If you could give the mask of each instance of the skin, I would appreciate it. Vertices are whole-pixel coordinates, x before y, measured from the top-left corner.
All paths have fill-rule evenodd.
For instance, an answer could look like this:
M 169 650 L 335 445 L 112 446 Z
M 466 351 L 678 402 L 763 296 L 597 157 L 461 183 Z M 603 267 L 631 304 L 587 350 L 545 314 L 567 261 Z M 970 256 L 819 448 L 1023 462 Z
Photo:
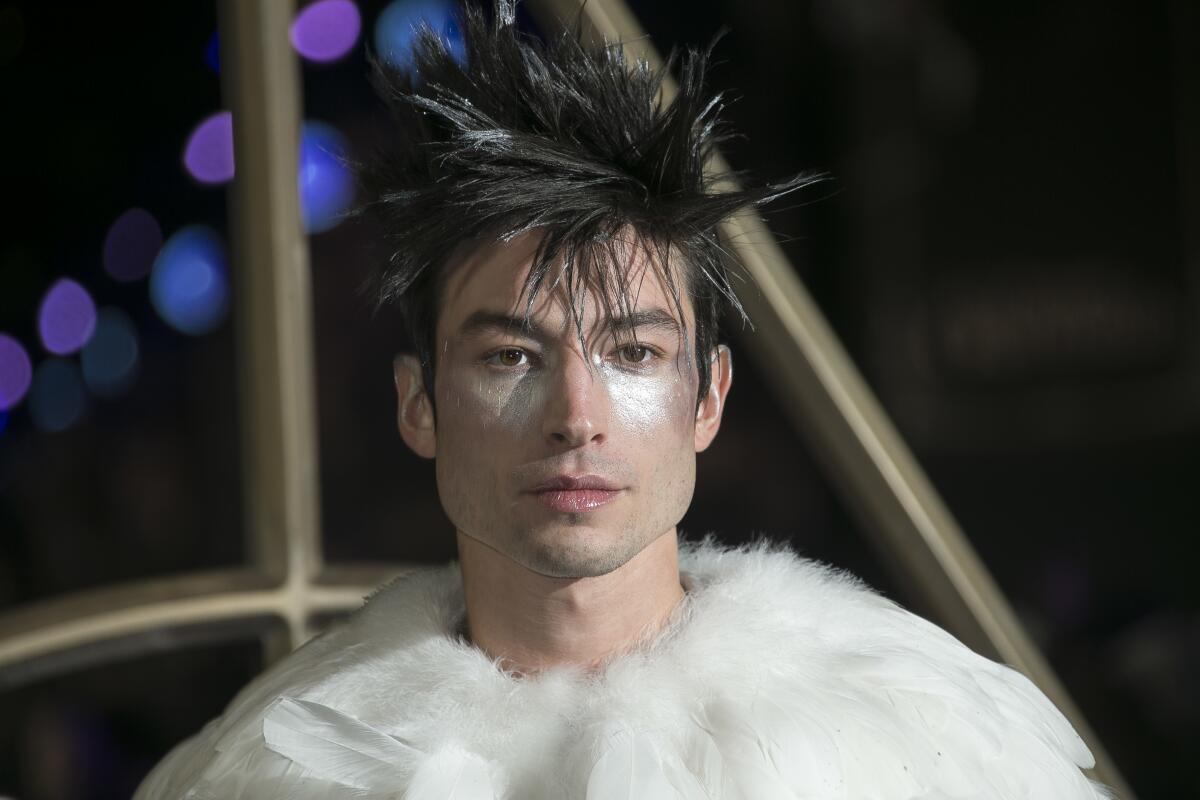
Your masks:
M 695 491 L 695 455 L 708 447 L 718 430 L 732 376 L 730 351 L 723 346 L 712 352 L 712 383 L 697 406 L 697 375 L 690 348 L 694 319 L 690 301 L 684 298 L 683 319 L 640 248 L 630 248 L 629 283 L 636 288 L 626 335 L 617 338 L 603 321 L 598 300 L 591 292 L 582 297 L 584 339 L 582 343 L 562 291 L 541 291 L 525 326 L 521 293 L 538 240 L 531 233 L 508 242 L 487 244 L 462 258 L 447 273 L 436 330 L 436 423 L 415 358 L 401 355 L 395 362 L 399 431 L 410 448 L 422 457 L 435 459 L 440 501 L 456 528 L 471 640 L 513 672 L 533 673 L 558 664 L 594 666 L 659 630 L 681 599 L 675 530 Z M 602 476 L 620 489 L 611 501 L 587 512 L 563 512 L 541 504 L 531 489 L 560 474 Z

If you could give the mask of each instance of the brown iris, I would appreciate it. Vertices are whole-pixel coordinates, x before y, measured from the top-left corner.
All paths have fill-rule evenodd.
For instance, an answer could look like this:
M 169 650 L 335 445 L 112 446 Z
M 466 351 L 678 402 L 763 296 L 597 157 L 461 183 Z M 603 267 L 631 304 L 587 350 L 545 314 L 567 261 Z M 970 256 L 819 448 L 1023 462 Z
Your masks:
M 520 365 L 522 359 L 524 355 L 523 351 L 513 348 L 501 350 L 497 353 L 498 361 L 501 365 L 511 367 Z

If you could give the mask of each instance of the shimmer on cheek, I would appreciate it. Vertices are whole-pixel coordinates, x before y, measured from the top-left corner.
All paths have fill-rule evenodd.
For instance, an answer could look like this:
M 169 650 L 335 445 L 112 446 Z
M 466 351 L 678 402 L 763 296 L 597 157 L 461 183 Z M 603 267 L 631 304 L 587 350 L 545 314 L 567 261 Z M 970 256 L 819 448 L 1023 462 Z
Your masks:
M 689 420 L 691 387 L 690 372 L 686 369 L 666 367 L 646 373 L 629 372 L 610 364 L 601 364 L 597 370 L 599 378 L 604 382 L 611 404 L 613 423 L 630 432 L 646 437 L 654 432 Z
M 467 352 L 458 351 L 455 358 L 448 358 L 447 363 L 454 362 L 454 366 L 447 370 L 447 379 L 442 402 L 449 402 L 457 410 L 467 413 L 488 429 L 503 429 L 515 434 L 527 431 L 535 424 L 541 400 L 538 396 L 539 382 L 532 379 L 529 373 L 505 373 L 481 368 Z M 447 346 L 445 351 L 448 355 L 458 349 Z

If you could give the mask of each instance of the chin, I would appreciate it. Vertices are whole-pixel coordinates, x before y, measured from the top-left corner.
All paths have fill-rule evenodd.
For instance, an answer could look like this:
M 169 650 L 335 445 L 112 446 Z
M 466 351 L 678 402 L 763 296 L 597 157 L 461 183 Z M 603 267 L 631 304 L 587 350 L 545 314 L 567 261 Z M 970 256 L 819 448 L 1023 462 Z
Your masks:
M 647 542 L 638 547 L 629 536 L 587 528 L 574 527 L 560 528 L 546 531 L 535 540 L 526 542 L 519 561 L 529 569 L 544 576 L 558 578 L 575 578 L 596 577 L 610 573 L 624 565 L 641 551 Z

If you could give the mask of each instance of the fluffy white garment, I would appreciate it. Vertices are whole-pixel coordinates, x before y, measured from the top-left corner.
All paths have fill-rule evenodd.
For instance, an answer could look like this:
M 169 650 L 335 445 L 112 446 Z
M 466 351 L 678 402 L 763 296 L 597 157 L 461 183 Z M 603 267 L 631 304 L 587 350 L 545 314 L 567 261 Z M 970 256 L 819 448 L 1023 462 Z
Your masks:
M 1020 673 L 975 654 L 944 631 L 864 587 L 857 579 L 765 544 L 733 550 L 709 542 L 681 545 L 680 563 L 688 593 L 665 630 L 596 673 L 560 667 L 530 679 L 509 675 L 457 634 L 465 611 L 458 565 L 405 575 L 376 592 L 358 612 L 299 649 L 248 685 L 221 716 L 170 753 L 139 788 L 137 800 L 404 798 L 410 800 L 682 798 L 686 800 L 869 799 L 981 800 L 1106 798 L 1111 795 L 1080 772 L 1094 763 L 1089 751 L 1059 711 Z

